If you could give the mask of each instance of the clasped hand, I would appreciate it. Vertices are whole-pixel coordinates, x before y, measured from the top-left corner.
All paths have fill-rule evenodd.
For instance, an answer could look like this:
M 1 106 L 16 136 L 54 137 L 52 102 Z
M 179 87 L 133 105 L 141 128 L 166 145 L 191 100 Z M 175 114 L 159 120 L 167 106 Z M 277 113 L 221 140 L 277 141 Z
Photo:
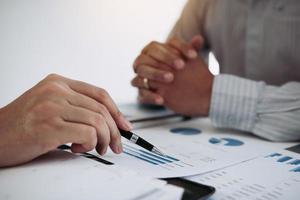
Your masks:
M 132 86 L 139 88 L 139 100 L 141 103 L 150 104 L 163 105 L 178 113 L 190 116 L 207 116 L 209 112 L 213 81 L 214 77 L 208 68 L 208 66 L 200 55 L 198 55 L 199 50 L 203 48 L 204 42 L 203 38 L 200 36 L 195 36 L 188 44 L 176 38 L 174 38 L 165 43 L 152 42 L 145 47 L 136 59 L 134 63 L 134 70 L 137 75 L 132 81 Z

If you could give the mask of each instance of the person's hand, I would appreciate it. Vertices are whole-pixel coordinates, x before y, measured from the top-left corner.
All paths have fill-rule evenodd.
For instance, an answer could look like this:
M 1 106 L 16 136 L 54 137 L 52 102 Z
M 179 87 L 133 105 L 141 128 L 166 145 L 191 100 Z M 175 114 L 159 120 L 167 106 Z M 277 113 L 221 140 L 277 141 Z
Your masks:
M 109 95 L 105 90 L 96 87 L 83 82 L 68 79 L 58 75 L 50 75 L 10 104 L 0 110 L 0 166 L 7 166 L 19 164 L 29 161 L 43 154 L 55 149 L 62 144 L 72 143 L 71 150 L 76 153 L 85 152 L 89 151 L 95 148 L 102 156 L 107 151 L 108 145 L 116 153 L 121 153 L 123 149 L 121 143 L 120 134 L 117 127 L 126 130 L 131 130 L 131 125 L 122 115 Z
M 174 79 L 174 75 L 175 71 L 184 69 L 186 66 L 186 62 L 191 59 L 195 59 L 198 55 L 197 52 L 203 47 L 204 41 L 202 37 L 198 35 L 191 40 L 189 44 L 182 41 L 177 38 L 172 38 L 166 43 L 152 42 L 144 48 L 142 52 L 136 59 L 134 63 L 134 70 L 137 75 L 132 81 L 132 85 L 139 88 L 139 101 L 142 103 L 163 105 L 164 99 L 153 90 L 153 88 L 149 88 L 148 82 L 158 82 L 167 84 L 171 83 Z M 142 85 L 138 84 L 143 81 Z
M 164 105 L 177 113 L 189 116 L 208 116 L 209 111 L 210 107 L 212 90 L 213 81 L 214 77 L 209 70 L 207 65 L 200 56 L 198 58 L 190 60 L 186 63 L 186 67 L 182 71 L 178 71 L 174 72 L 174 81 L 169 84 L 160 84 L 154 85 L 157 83 L 151 84 L 156 89 L 158 94 L 164 99 Z
M 210 106 L 211 97 L 213 81 L 214 77 L 209 70 L 207 65 L 200 56 L 195 59 L 191 59 L 186 62 L 186 67 L 182 70 L 178 71 L 174 71 L 174 79 L 171 83 L 167 84 L 161 83 L 157 81 L 149 81 L 149 84 L 154 91 L 159 96 L 164 99 L 163 105 L 178 113 L 189 116 L 207 116 L 209 112 Z M 139 78 L 136 83 L 137 87 L 142 87 L 143 83 Z M 147 99 L 153 103 L 154 103 L 151 98 Z

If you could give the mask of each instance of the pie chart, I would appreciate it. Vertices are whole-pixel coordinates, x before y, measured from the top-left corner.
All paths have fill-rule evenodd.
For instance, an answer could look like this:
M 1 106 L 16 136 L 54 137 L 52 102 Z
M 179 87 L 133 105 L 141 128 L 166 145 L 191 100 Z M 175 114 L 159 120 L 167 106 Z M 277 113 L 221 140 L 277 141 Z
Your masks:
M 208 141 L 212 144 L 218 145 L 231 146 L 240 146 L 244 145 L 244 142 L 236 139 L 230 138 L 212 138 Z
M 172 128 L 170 131 L 171 133 L 185 135 L 193 135 L 200 134 L 202 131 L 200 129 L 187 127 L 179 127 L 175 128 Z

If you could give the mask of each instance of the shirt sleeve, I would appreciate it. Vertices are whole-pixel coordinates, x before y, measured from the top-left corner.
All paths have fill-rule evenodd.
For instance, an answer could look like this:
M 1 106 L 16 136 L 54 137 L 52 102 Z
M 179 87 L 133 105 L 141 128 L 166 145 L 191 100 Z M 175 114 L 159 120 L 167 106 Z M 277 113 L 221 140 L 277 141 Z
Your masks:
M 215 77 L 214 81 L 210 111 L 210 117 L 214 126 L 222 128 L 231 128 L 249 132 L 266 139 L 273 141 L 294 141 L 300 139 L 300 82 L 290 82 L 279 87 L 271 86 L 267 85 L 263 82 L 254 81 L 226 74 L 222 74 Z

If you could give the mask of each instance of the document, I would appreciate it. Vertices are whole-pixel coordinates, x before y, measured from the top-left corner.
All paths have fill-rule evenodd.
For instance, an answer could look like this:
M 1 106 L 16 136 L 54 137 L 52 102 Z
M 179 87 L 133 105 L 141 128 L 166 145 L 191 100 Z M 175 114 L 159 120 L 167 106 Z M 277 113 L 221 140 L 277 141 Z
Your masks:
M 42 200 L 61 200 L 70 199 L 74 200 L 89 199 L 100 199 L 119 200 L 134 199 L 138 197 L 151 196 L 150 194 L 160 195 L 164 200 L 171 196 L 179 198 L 181 197 L 183 190 L 177 187 L 173 187 L 170 189 L 166 182 L 157 180 L 150 179 L 146 177 L 138 176 L 132 172 L 120 169 L 116 166 L 107 166 L 92 160 L 88 159 L 63 151 L 54 151 L 30 163 L 21 166 L 2 169 L 0 171 L 0 200 Z
M 250 200 L 281 200 L 285 199 L 292 200 L 299 200 L 300 194 L 299 190 L 300 188 L 300 158 L 299 154 L 289 152 L 289 151 L 282 150 L 268 153 L 264 156 L 230 167 L 210 173 L 206 174 L 187 178 L 190 180 L 200 183 L 211 185 L 216 188 L 216 193 L 211 198 L 211 200 L 237 200 L 241 199 Z
M 144 129 L 135 130 L 134 132 L 159 148 L 159 149 L 168 156 L 160 156 L 150 152 L 124 139 L 123 140 L 124 153 L 120 155 L 116 155 L 110 152 L 102 158 L 125 168 L 136 171 L 140 174 L 158 178 L 177 177 L 187 176 L 209 172 L 255 158 L 269 151 L 272 146 L 269 142 L 246 136 L 245 134 L 239 134 L 232 131 L 212 129 L 210 124 L 207 120 L 197 119 L 185 122 Z M 94 150 L 93 154 L 99 156 Z

